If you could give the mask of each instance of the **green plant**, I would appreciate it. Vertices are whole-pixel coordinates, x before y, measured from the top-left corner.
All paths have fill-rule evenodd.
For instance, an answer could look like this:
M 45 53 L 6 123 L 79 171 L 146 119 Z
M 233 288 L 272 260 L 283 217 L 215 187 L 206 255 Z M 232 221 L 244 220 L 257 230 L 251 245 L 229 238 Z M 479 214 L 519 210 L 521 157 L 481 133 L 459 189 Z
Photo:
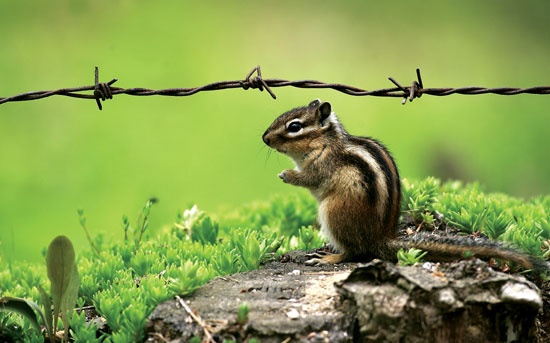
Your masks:
M 112 333 L 105 336 L 110 342 L 121 341 L 130 338 L 139 341 L 145 325 L 145 320 L 156 304 L 177 294 L 182 295 L 189 294 L 215 276 L 256 268 L 267 255 L 276 251 L 283 240 L 274 233 L 267 235 L 262 231 L 236 228 L 223 233 L 224 237 L 218 239 L 219 225 L 205 213 L 194 206 L 179 215 L 175 226 L 151 240 L 143 239 L 137 250 L 131 240 L 126 240 L 121 244 L 114 244 L 98 255 L 82 256 L 80 263 L 87 269 L 94 269 L 94 275 L 86 275 L 82 280 L 82 294 L 86 302 L 94 305 L 98 313 L 105 319 Z M 90 334 L 91 328 L 85 327 L 75 319 L 76 323 L 74 333 L 83 337 Z M 123 229 L 126 236 L 133 231 L 127 217 L 123 217 Z
M 266 232 L 276 232 L 280 235 L 287 237 L 297 236 L 300 227 L 314 225 L 317 209 L 317 204 L 314 198 L 308 193 L 302 190 L 297 190 L 294 194 L 285 196 L 275 196 L 266 202 L 257 202 L 244 206 L 240 211 L 229 214 L 226 219 L 225 229 L 239 227 L 246 227 L 250 228 L 261 229 Z
M 139 248 L 145 233 L 150 223 L 149 218 L 152 206 L 159 201 L 155 198 L 149 198 L 146 202 L 141 211 L 140 211 L 136 220 L 136 227 L 132 227 L 131 223 L 127 215 L 122 215 L 122 226 L 124 234 L 124 246 L 128 249 L 128 253 L 132 252 L 135 253 Z M 100 249 L 94 247 L 93 242 L 89 236 L 88 231 L 85 225 L 85 219 L 83 216 L 83 209 L 78 210 L 81 225 L 85 231 L 89 241 L 94 249 L 99 255 Z M 133 236 L 132 242 L 130 242 L 129 231 Z M 133 250 L 129 248 L 133 246 Z
M 194 206 L 179 214 L 175 224 L 162 230 L 148 230 L 151 203 L 147 202 L 137 220 L 135 229 L 125 215 L 122 221 L 123 239 L 116 241 L 101 241 L 101 236 L 90 233 L 99 253 L 93 247 L 79 254 L 78 268 L 81 275 L 79 292 L 78 307 L 93 306 L 100 317 L 87 324 L 85 314 L 76 310 L 69 319 L 71 338 L 77 342 L 104 342 L 143 341 L 145 321 L 157 304 L 178 294 L 183 295 L 191 293 L 214 277 L 254 269 L 267 260 L 284 252 L 297 249 L 308 250 L 321 246 L 323 241 L 317 229 L 312 226 L 315 221 L 315 200 L 305 191 L 289 197 L 275 197 L 269 202 L 257 202 L 219 216 L 219 221 Z M 500 194 L 485 194 L 478 185 L 455 182 L 441 183 L 433 178 L 419 181 L 404 181 L 404 210 L 416 213 L 421 222 L 427 223 L 425 216 L 440 212 L 448 226 L 461 222 L 466 233 L 475 230 L 511 244 L 535 256 L 545 258 L 549 252 L 550 227 L 549 222 L 550 196 L 524 200 Z M 48 299 L 42 300 L 38 285 L 43 285 L 49 293 L 46 273 L 43 266 L 19 261 L 9 263 L 0 256 L 0 291 L 3 301 L 10 298 L 37 299 L 36 307 L 43 307 Z M 0 312 L 0 339 L 6 334 L 26 342 L 44 338 L 35 330 L 22 330 L 34 328 L 32 322 L 10 312 Z M 421 261 L 423 253 L 419 251 L 402 251 L 398 257 L 401 264 L 412 264 Z M 22 307 L 38 323 L 46 322 L 27 300 L 19 300 L 24 304 L 13 302 L 9 305 Z M 237 317 L 246 310 L 243 303 L 237 310 Z M 291 216 L 292 207 L 296 207 L 296 212 Z M 468 215 L 462 216 L 462 207 Z M 290 216 L 287 223 L 284 216 Z
M 489 211 L 487 214 L 486 221 L 483 230 L 488 236 L 490 238 L 494 240 L 498 239 L 500 236 L 510 229 L 514 225 L 514 220 L 512 216 L 505 212 Z
M 230 239 L 230 245 L 236 249 L 237 251 L 238 262 L 242 265 L 244 271 L 251 270 L 258 268 L 263 259 L 267 256 L 268 253 L 274 253 L 280 246 L 284 237 L 278 237 L 275 233 L 267 237 L 264 237 L 261 232 L 248 229 L 242 230 L 234 230 Z
M 437 196 L 439 195 L 440 181 L 432 177 L 428 177 L 428 178 L 418 183 L 419 184 L 413 183 L 404 178 L 402 182 L 403 188 L 403 198 L 402 209 L 408 212 L 416 225 L 425 225 L 432 228 L 435 220 L 433 215 L 434 211 L 434 206 L 438 201 Z
M 248 318 L 250 310 L 249 304 L 247 302 L 243 302 L 238 308 L 237 313 L 237 322 L 239 325 L 243 325 L 247 323 L 249 318 Z
M 408 249 L 410 250 L 405 251 L 404 249 L 400 249 L 397 254 L 398 262 L 399 265 L 405 266 L 409 265 L 413 265 L 422 261 L 423 257 L 428 253 L 426 252 L 421 251 L 423 250 L 412 248 Z
M 167 300 L 172 294 L 164 287 L 164 280 L 152 277 L 142 278 L 137 281 L 131 277 L 131 271 L 119 271 L 118 275 L 109 287 L 94 294 L 93 301 L 96 310 L 106 321 L 112 333 L 111 341 L 120 341 L 125 337 L 130 337 L 129 341 L 138 342 L 142 340 L 147 316 L 154 308 L 158 303 Z
M 95 321 L 87 322 L 86 319 L 86 312 L 81 310 L 73 315 L 70 321 L 69 320 L 71 337 L 75 343 L 101 342 L 101 339 L 97 337 L 98 326 Z
M 8 311 L 19 314 L 28 319 L 33 327 L 37 332 L 41 332 L 40 324 L 37 318 L 37 313 L 41 318 L 42 322 L 46 324 L 47 322 L 44 313 L 36 303 L 22 298 L 10 297 L 4 297 L 0 299 L 0 309 L 4 311 Z M 8 319 L 7 317 L 4 317 L 2 324 L 3 327 L 7 327 Z M 48 328 L 48 333 L 52 332 Z
M 143 238 L 143 234 L 144 234 L 149 225 L 149 218 L 150 212 L 152 205 L 157 202 L 156 198 L 150 198 L 146 203 L 137 219 L 138 227 L 134 232 L 135 251 L 137 251 Z M 137 236 L 135 235 L 137 230 Z
M 182 295 L 189 294 L 204 284 L 216 275 L 213 269 L 202 262 L 187 260 L 178 267 L 168 267 L 166 274 L 170 282 L 167 287 L 175 294 Z
M 538 231 L 523 227 L 514 226 L 502 235 L 503 239 L 511 243 L 515 246 L 519 248 L 529 254 L 541 258 L 546 258 L 542 249 L 543 244 L 543 240 L 541 238 L 542 231 Z
M 48 277 L 51 283 L 51 293 L 53 309 L 53 329 L 57 328 L 57 323 L 60 314 L 62 316 L 63 326 L 65 330 L 65 339 L 68 340 L 69 320 L 72 314 L 78 295 L 78 289 L 80 284 L 78 270 L 75 261 L 75 253 L 72 244 L 68 238 L 64 236 L 57 236 L 51 243 L 48 249 L 46 260 L 47 266 Z M 46 318 L 48 318 L 48 297 L 45 291 L 40 287 L 42 300 L 45 305 L 46 313 Z
M 311 225 L 306 227 L 304 226 L 298 229 L 297 235 L 289 237 L 284 239 L 281 249 L 279 249 L 278 253 L 283 253 L 294 250 L 304 250 L 309 251 L 322 246 L 325 240 L 320 236 L 319 230 L 315 229 Z
M 19 318 L 12 313 L 5 311 L 0 311 L 0 342 L 21 342 L 44 343 L 44 337 L 40 333 L 33 325 L 30 320 L 26 320 L 20 323 L 18 321 Z
M 177 221 L 173 226 L 172 230 L 178 238 L 183 239 L 189 238 L 193 241 L 203 244 L 212 244 L 216 243 L 217 235 L 218 237 L 219 227 L 218 223 L 213 220 L 204 212 L 198 209 L 199 208 L 195 205 L 190 209 L 184 211 L 182 215 L 178 214 Z
M 215 254 L 212 259 L 212 265 L 216 273 L 220 275 L 233 274 L 241 271 L 243 267 L 241 264 L 237 263 L 239 259 L 237 250 L 233 248 L 232 250 L 219 249 Z
M 99 250 L 97 246 L 95 244 L 90 235 L 86 225 L 86 218 L 84 215 L 84 210 L 82 209 L 78 209 L 77 211 L 79 218 L 79 222 L 86 235 L 86 237 L 93 251 L 99 254 Z
M 77 267 L 75 261 L 75 255 L 73 246 L 69 239 L 64 236 L 57 236 L 49 245 L 46 258 L 47 270 L 48 277 L 51 283 L 50 291 L 51 293 L 51 299 L 42 287 L 38 285 L 42 302 L 44 306 L 44 311 L 34 302 L 21 298 L 7 297 L 3 297 L 0 301 L 2 305 L 1 309 L 18 313 L 29 319 L 31 323 L 38 332 L 41 331 L 39 323 L 36 315 L 39 315 L 46 328 L 46 332 L 51 342 L 55 342 L 55 334 L 59 317 L 62 317 L 63 325 L 65 332 L 63 340 L 68 342 L 69 322 L 77 298 L 79 283 L 79 279 Z
M 306 227 L 301 227 L 298 233 L 297 240 L 299 243 L 297 249 L 306 250 L 311 250 L 319 247 L 323 245 L 324 239 L 320 235 L 318 230 L 314 229 L 311 225 Z

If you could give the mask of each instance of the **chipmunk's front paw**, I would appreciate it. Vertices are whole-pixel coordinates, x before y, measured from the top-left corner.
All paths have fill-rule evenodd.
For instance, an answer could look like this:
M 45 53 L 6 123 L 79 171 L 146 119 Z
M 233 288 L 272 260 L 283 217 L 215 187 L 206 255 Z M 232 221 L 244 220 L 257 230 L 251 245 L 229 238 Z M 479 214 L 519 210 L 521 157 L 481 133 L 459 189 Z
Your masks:
M 319 251 L 311 254 L 306 254 L 306 257 L 311 258 L 305 262 L 306 265 L 311 266 L 331 264 L 337 264 L 345 261 L 346 259 L 345 254 L 339 254 Z
M 312 266 L 326 264 L 326 263 L 323 259 L 326 255 L 326 253 L 324 252 L 317 252 L 308 254 L 304 255 L 309 259 L 305 262 L 305 265 Z
M 293 183 L 293 181 L 296 177 L 298 173 L 296 170 L 288 169 L 283 171 L 277 176 L 284 182 L 287 183 Z

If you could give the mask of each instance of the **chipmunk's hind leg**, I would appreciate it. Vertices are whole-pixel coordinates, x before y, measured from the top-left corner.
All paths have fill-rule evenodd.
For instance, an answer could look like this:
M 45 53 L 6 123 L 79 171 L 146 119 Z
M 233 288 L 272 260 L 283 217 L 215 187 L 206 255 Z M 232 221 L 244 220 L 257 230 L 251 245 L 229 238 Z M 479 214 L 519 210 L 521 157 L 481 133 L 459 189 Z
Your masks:
M 329 264 L 336 264 L 348 261 L 348 258 L 346 254 L 342 253 L 318 252 L 310 254 L 307 254 L 306 257 L 311 258 L 304 263 L 309 266 Z

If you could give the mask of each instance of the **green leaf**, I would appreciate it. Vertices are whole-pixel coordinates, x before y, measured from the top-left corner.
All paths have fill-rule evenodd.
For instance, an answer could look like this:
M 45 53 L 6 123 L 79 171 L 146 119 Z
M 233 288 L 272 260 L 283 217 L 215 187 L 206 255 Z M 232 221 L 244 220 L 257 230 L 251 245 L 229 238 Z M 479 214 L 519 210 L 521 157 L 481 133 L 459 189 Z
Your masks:
M 51 300 L 42 286 L 38 285 L 38 290 L 39 290 L 44 309 L 44 319 L 46 330 L 49 336 L 49 337 L 53 338 L 54 336 L 53 324 L 52 305 Z
M 51 293 L 53 301 L 54 317 L 53 329 L 57 329 L 57 321 L 60 313 L 64 314 L 64 322 L 66 322 L 65 317 L 67 317 L 69 309 L 74 306 L 74 302 L 76 302 L 76 294 L 78 291 L 79 283 L 78 274 L 75 263 L 75 254 L 73 246 L 69 239 L 65 236 L 57 236 L 49 245 L 46 258 L 47 266 L 47 273 L 51 283 Z
M 22 298 L 10 297 L 5 297 L 0 299 L 0 310 L 11 311 L 19 314 L 28 319 L 32 324 L 35 329 L 40 333 L 41 329 L 40 325 L 37 319 L 36 312 L 40 315 L 43 321 L 45 322 L 44 316 L 41 310 L 37 304 L 31 301 Z
M 204 213 L 194 224 L 191 229 L 191 240 L 199 242 L 203 244 L 215 244 L 218 235 L 219 229 L 219 225 L 208 216 Z
M 76 264 L 73 263 L 73 271 L 71 275 L 71 279 L 69 284 L 63 295 L 61 305 L 61 309 L 63 324 L 65 331 L 65 337 L 68 337 L 69 321 L 72 315 L 78 296 L 78 291 L 80 284 L 79 276 Z
M 244 302 L 238 307 L 237 314 L 237 323 L 241 325 L 243 325 L 247 323 L 249 319 L 249 315 L 250 309 L 248 302 Z
M 410 248 L 409 250 L 405 251 L 404 249 L 400 249 L 397 253 L 398 261 L 399 265 L 407 266 L 408 265 L 413 265 L 422 261 L 422 259 L 427 253 L 428 252 L 423 252 L 422 250 L 414 248 Z

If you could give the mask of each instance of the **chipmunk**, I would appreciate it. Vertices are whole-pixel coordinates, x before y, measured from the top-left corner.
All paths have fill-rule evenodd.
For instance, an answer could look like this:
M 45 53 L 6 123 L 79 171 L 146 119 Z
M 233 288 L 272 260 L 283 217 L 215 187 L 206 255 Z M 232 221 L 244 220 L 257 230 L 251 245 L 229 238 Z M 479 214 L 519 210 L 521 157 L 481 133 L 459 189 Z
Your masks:
M 446 261 L 459 259 L 466 256 L 475 256 L 483 258 L 496 258 L 517 263 L 528 269 L 547 269 L 545 262 L 520 253 L 495 242 L 480 242 L 458 237 L 435 240 L 427 235 L 418 234 L 406 240 L 397 240 L 397 230 L 401 206 L 401 186 L 398 168 L 388 150 L 374 138 L 352 136 L 345 129 L 332 110 L 330 103 L 314 100 L 308 106 L 295 108 L 279 116 L 264 133 L 262 139 L 266 145 L 288 156 L 294 161 L 296 168 L 282 171 L 278 176 L 286 183 L 307 188 L 318 201 L 318 218 L 321 228 L 321 232 L 338 252 L 324 255 L 315 254 L 305 264 L 333 264 L 349 261 L 363 261 L 375 258 L 396 262 L 398 249 L 417 248 L 428 252 L 424 258 L 435 261 Z

